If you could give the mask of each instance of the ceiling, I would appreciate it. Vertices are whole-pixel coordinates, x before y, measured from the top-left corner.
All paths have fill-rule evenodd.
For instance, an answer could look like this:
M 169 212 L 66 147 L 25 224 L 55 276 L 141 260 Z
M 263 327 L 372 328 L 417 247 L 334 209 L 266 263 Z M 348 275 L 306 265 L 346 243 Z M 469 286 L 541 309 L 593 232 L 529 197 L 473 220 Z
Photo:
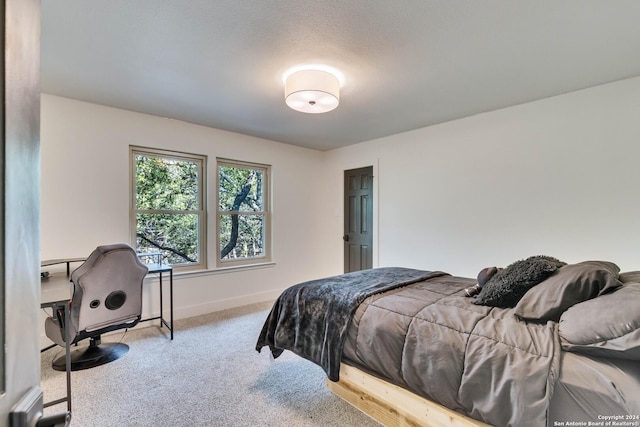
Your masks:
M 198 124 L 319 150 L 327 150 L 626 78 L 640 76 L 640 2 L 636 0 L 516 0 L 134 0 L 42 0 L 42 92 Z M 284 101 L 283 73 L 293 66 L 320 63 L 340 70 L 344 76 L 340 106 L 327 114 L 305 114 L 288 109 Z

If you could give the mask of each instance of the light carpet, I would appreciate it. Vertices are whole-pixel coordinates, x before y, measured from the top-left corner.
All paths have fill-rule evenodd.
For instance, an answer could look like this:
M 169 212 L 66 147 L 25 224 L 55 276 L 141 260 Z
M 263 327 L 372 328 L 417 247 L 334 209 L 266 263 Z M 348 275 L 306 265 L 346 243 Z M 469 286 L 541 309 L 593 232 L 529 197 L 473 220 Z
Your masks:
M 287 351 L 274 361 L 265 347 L 260 354 L 255 351 L 256 340 L 271 305 L 263 303 L 176 321 L 173 342 L 168 338 L 168 330 L 153 326 L 116 333 L 104 338 L 104 342 L 121 340 L 130 346 L 129 352 L 119 360 L 95 368 L 72 372 L 72 427 L 129 426 L 296 426 L 345 426 L 380 427 L 378 423 L 334 395 L 326 388 L 324 372 L 317 366 Z M 45 402 L 64 397 L 66 390 L 65 373 L 51 369 L 51 361 L 64 352 L 57 347 L 42 353 L 41 376 Z M 66 403 L 46 408 L 45 414 L 64 412 Z

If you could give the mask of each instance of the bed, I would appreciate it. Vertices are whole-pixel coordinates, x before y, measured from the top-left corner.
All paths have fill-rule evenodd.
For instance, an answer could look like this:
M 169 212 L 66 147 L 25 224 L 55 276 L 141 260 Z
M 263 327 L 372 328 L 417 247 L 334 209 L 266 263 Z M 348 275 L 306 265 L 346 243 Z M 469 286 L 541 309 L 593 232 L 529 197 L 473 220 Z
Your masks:
M 475 297 L 467 297 L 467 292 L 478 280 L 439 272 L 392 267 L 367 270 L 298 284 L 285 290 L 276 301 L 260 333 L 256 347 L 258 351 L 267 345 L 275 358 L 287 349 L 321 366 L 327 374 L 329 389 L 386 425 L 494 425 L 499 426 L 640 425 L 640 272 L 622 273 L 615 263 L 596 260 L 567 265 L 551 257 L 536 256 L 515 262 L 495 274 Z

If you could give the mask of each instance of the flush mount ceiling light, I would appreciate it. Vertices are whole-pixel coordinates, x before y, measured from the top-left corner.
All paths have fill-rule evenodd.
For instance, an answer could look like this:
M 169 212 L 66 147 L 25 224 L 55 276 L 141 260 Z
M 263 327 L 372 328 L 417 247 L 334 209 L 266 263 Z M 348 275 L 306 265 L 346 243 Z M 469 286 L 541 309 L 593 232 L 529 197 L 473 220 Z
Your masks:
M 336 108 L 339 103 L 339 99 L 340 83 L 337 76 L 330 72 L 316 69 L 304 69 L 293 72 L 285 78 L 285 96 L 286 104 L 294 110 L 306 113 L 323 113 L 328 112 Z

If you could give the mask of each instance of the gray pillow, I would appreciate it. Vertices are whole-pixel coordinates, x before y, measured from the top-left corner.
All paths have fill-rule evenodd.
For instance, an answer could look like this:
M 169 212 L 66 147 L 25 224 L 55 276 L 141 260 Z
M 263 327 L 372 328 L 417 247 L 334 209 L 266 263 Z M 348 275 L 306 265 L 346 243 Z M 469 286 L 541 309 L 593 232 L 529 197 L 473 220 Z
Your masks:
M 621 284 L 618 280 L 619 267 L 613 263 L 605 261 L 587 261 L 568 265 L 562 267 L 552 275 L 537 286 L 529 290 L 518 303 L 514 312 L 520 319 L 539 321 L 558 321 L 563 312 L 573 305 L 590 299 L 619 287 Z
M 640 360 L 640 283 L 629 283 L 619 288 L 615 291 L 575 305 L 567 310 L 560 319 L 559 328 L 562 346 L 564 350 L 596 356 Z
M 619 278 L 619 280 L 623 283 L 640 283 L 640 271 L 630 271 L 628 272 L 620 273 Z
M 474 300 L 474 304 L 506 308 L 515 306 L 525 293 L 531 288 L 544 280 L 559 268 L 566 264 L 554 258 L 546 256 L 539 255 L 515 262 L 494 274 L 483 287 Z

